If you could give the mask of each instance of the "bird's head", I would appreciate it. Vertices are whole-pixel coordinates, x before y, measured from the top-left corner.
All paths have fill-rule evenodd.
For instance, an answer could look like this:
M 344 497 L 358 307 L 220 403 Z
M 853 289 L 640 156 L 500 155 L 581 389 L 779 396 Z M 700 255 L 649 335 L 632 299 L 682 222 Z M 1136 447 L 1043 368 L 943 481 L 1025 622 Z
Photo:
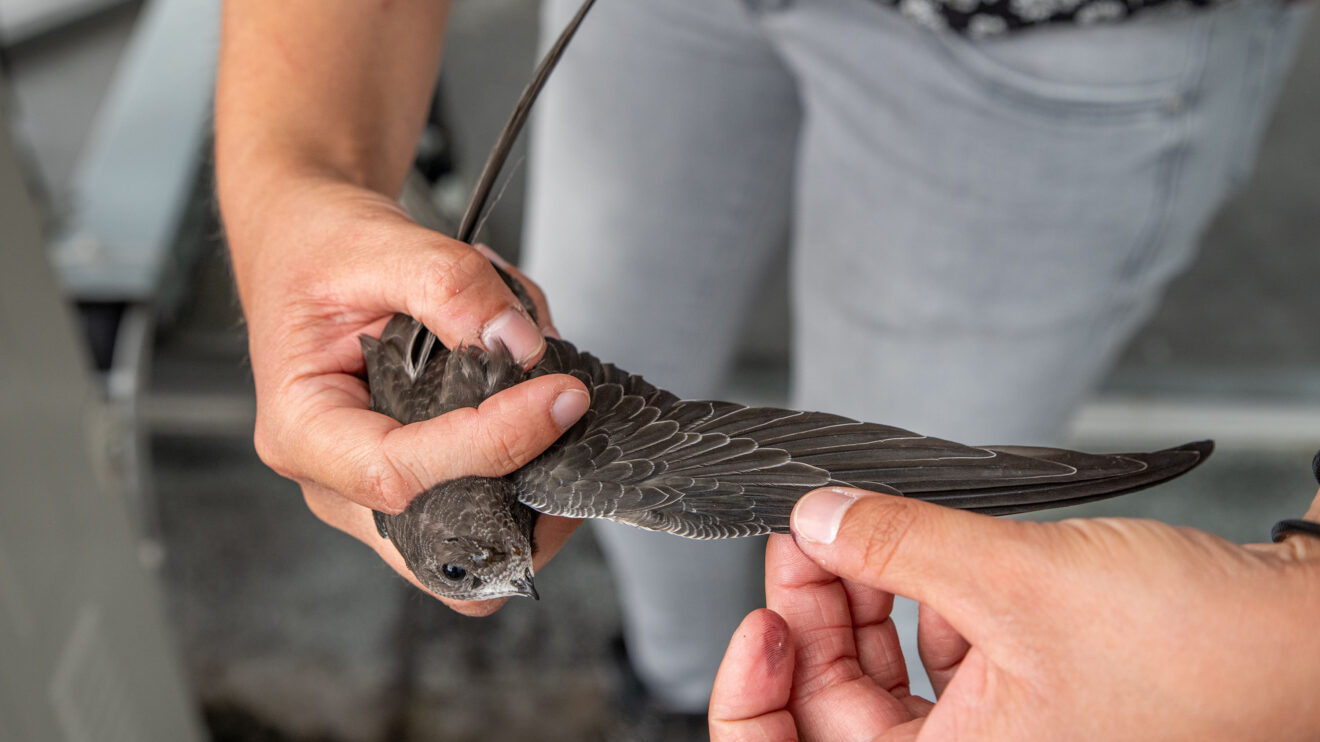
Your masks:
M 521 596 L 539 599 L 533 580 L 532 548 L 523 535 L 514 531 L 516 538 L 512 538 L 506 543 L 490 543 L 467 536 L 436 534 L 428 555 L 422 564 L 412 565 L 414 573 L 427 588 L 442 596 L 459 600 L 487 600 L 504 597 Z
M 533 581 L 532 536 L 535 513 L 518 502 L 511 483 L 502 478 L 467 477 L 442 483 L 415 498 L 403 514 L 392 516 L 377 514 L 377 524 L 394 543 L 419 582 L 437 595 L 458 600 L 484 600 L 515 596 L 538 597 Z

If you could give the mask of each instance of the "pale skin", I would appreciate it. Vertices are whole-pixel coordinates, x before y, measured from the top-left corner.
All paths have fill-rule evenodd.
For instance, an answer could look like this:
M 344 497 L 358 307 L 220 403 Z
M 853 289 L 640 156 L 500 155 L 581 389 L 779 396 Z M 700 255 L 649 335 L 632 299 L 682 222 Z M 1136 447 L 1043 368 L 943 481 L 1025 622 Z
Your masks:
M 224 5 L 221 59 L 216 101 L 216 162 L 218 195 L 249 335 L 249 348 L 257 395 L 256 449 L 267 466 L 300 484 L 309 508 L 324 521 L 362 540 L 403 576 L 417 584 L 395 548 L 376 533 L 370 510 L 399 513 L 412 498 L 437 482 L 465 476 L 501 476 L 533 459 L 581 416 L 589 403 L 584 386 L 568 375 L 547 376 L 513 387 L 480 405 L 408 427 L 368 410 L 359 335 L 378 335 L 392 314 L 403 311 L 421 320 L 449 347 L 501 341 L 528 366 L 539 360 L 552 327 L 540 290 L 518 273 L 540 305 L 541 327 L 530 321 L 490 264 L 492 254 L 415 225 L 395 203 L 409 167 L 438 72 L 448 3 L 431 0 L 326 3 L 322 0 L 228 0 Z M 537 569 L 567 540 L 578 521 L 544 516 L 537 524 Z M 492 613 L 504 602 L 470 603 L 441 599 L 468 616 Z
M 733 636 L 710 699 L 710 728 L 713 742 L 875 740 L 1018 742 L 1073 740 L 1315 740 L 1320 726 L 1320 539 L 1293 534 L 1280 544 L 1235 545 L 1205 532 L 1136 519 L 1072 520 L 1049 524 L 996 519 L 914 501 L 849 490 L 813 492 L 799 503 L 793 517 L 794 536 L 772 537 L 767 552 L 767 608 L 749 615 Z M 919 650 L 939 698 L 935 705 L 908 692 L 908 675 L 889 613 L 895 593 L 920 601 Z M 1320 493 L 1305 518 L 1320 522 Z

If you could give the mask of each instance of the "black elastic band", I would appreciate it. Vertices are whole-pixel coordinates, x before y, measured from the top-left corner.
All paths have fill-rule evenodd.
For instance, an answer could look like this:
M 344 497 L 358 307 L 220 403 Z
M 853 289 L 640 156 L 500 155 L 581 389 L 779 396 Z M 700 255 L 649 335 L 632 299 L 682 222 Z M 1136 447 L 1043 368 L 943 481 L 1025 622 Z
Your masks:
M 1298 519 L 1286 519 L 1275 524 L 1271 531 L 1271 536 L 1274 543 L 1278 543 L 1291 534 L 1306 534 L 1320 539 L 1320 523 Z

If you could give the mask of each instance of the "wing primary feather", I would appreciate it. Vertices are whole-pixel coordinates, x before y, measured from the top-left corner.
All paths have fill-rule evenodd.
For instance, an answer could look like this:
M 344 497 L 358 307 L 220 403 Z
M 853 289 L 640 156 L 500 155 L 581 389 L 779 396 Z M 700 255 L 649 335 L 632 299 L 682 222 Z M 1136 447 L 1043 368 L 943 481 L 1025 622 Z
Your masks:
M 588 13 L 595 4 L 595 0 L 586 0 L 539 64 L 531 80 L 527 85 L 499 136 L 483 168 L 455 238 L 463 242 L 470 242 L 492 190 L 513 146 L 524 127 L 534 104 L 569 43 L 577 32 Z
M 470 243 L 475 236 L 477 226 L 481 223 L 493 189 L 514 145 L 525 126 L 534 104 L 570 42 L 597 0 L 585 0 L 573 18 L 540 62 L 532 78 L 522 93 L 491 151 L 475 186 L 455 237 L 460 242 Z M 437 342 L 435 336 L 427 329 L 409 346 L 416 349 L 413 367 L 419 371 L 428 361 Z

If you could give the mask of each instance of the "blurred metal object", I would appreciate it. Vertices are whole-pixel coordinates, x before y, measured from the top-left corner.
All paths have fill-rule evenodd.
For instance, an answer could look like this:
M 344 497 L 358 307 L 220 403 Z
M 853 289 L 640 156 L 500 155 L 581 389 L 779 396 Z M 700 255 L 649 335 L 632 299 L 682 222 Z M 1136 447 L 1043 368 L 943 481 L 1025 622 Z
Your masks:
M 81 152 L 68 189 L 68 207 L 56 209 L 58 226 L 48 248 L 65 292 L 77 305 L 107 409 L 107 470 L 142 536 L 141 549 L 148 563 L 160 559 L 142 402 L 147 387 L 157 318 L 170 315 L 183 297 L 200 240 L 181 238 L 199 206 L 209 207 L 209 198 L 196 199 L 197 182 L 204 168 L 218 39 L 219 7 L 217 0 L 150 0 L 142 6 Z M 51 36 L 58 22 L 68 23 L 125 3 L 61 0 L 48 4 L 19 0 L 0 0 L 0 29 L 35 28 L 37 23 Z M 58 67 L 45 73 L 72 90 L 81 90 L 67 70 Z M 85 37 L 77 35 L 61 43 L 69 50 Z M 55 122 L 36 120 L 30 126 L 50 126 Z
M 40 232 L 36 209 L 28 195 L 11 142 L 0 89 L 0 223 L 5 224 L 5 246 L 0 252 L 0 341 L 7 350 L 0 361 L 0 524 L 0 673 L 0 739 L 128 742 L 142 740 L 201 740 L 201 734 L 164 619 L 160 591 L 140 565 L 132 526 L 119 499 L 110 495 L 106 452 L 113 417 L 92 384 L 89 360 L 56 284 Z
M 141 409 L 149 382 L 155 324 L 154 314 L 148 305 L 136 303 L 127 306 L 115 337 L 112 365 L 101 373 L 100 379 L 114 434 L 108 442 L 112 474 L 119 483 L 125 506 L 136 526 L 140 541 L 140 550 L 145 566 L 158 567 L 162 558 L 158 518 L 152 482 L 149 431 L 143 420 Z
M 71 213 L 52 250 L 63 283 L 79 300 L 145 302 L 154 300 L 166 283 L 179 279 L 178 269 L 187 262 L 175 254 L 176 236 L 191 198 L 207 140 L 218 44 L 219 4 L 214 0 L 154 0 L 144 6 L 98 120 L 90 135 L 71 188 Z

